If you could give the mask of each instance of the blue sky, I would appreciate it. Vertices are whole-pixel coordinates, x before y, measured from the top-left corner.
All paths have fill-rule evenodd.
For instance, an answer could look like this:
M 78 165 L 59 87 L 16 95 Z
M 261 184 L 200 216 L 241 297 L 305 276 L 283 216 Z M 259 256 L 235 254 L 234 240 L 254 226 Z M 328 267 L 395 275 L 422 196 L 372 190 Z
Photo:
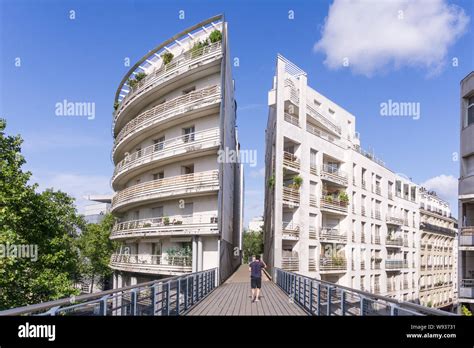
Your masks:
M 238 125 L 243 149 L 257 149 L 258 163 L 254 168 L 246 167 L 246 221 L 262 211 L 263 195 L 264 138 L 267 115 L 267 93 L 271 85 L 277 53 L 281 53 L 308 73 L 309 84 L 356 116 L 356 127 L 361 134 L 363 147 L 373 149 L 395 172 L 404 173 L 418 183 L 426 183 L 455 205 L 455 186 L 460 164 L 452 158 L 459 146 L 459 81 L 474 68 L 474 42 L 472 19 L 468 24 L 443 28 L 426 26 L 418 42 L 413 40 L 422 21 L 410 16 L 414 13 L 426 20 L 440 13 L 405 12 L 410 26 L 409 38 L 379 34 L 390 28 L 391 21 L 373 21 L 369 18 L 339 23 L 335 5 L 330 20 L 326 21 L 332 1 L 64 1 L 0 0 L 0 115 L 7 119 L 7 133 L 21 134 L 25 141 L 23 148 L 28 168 L 42 188 L 53 186 L 79 197 L 85 194 L 111 193 L 110 182 L 113 166 L 110 156 L 112 144 L 111 127 L 114 94 L 118 84 L 128 69 L 123 62 L 127 56 L 133 63 L 158 44 L 185 28 L 214 15 L 224 12 L 229 23 L 231 55 L 239 58 L 240 66 L 234 68 L 238 109 Z M 421 106 L 421 119 L 380 117 L 380 103 L 390 100 L 406 102 L 419 102 Z M 96 116 L 93 121 L 83 117 L 59 117 L 55 115 L 55 104 L 64 100 L 96 103 Z M 452 11 L 443 6 L 458 6 L 464 10 L 464 19 L 472 17 L 474 1 L 449 1 L 435 0 L 436 5 L 445 10 L 449 22 Z M 342 48 L 349 53 L 353 66 L 334 68 L 334 56 Z M 314 45 L 323 38 L 324 24 L 328 23 L 326 47 L 319 51 L 314 51 Z M 372 3 L 364 0 L 358 10 L 365 14 Z M 357 45 L 368 38 L 375 42 L 363 49 Z M 348 4 L 340 1 L 337 8 L 339 14 L 352 9 L 342 8 Z M 360 37 L 350 37 L 346 31 L 362 33 Z M 185 11 L 185 20 L 178 19 L 180 9 Z M 460 63 L 455 68 L 451 64 L 453 57 Z M 75 11 L 75 20 L 69 18 L 70 10 Z M 21 66 L 15 66 L 16 58 L 21 58 Z M 425 64 L 434 55 L 437 61 Z M 289 11 L 293 11 L 295 19 L 289 19 Z M 79 206 L 83 206 L 84 200 L 78 199 Z

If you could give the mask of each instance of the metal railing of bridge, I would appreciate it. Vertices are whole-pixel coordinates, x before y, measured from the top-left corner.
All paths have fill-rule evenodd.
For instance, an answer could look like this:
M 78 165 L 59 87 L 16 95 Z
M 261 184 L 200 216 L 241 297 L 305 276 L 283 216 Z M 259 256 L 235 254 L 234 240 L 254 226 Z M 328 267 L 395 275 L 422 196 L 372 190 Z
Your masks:
M 150 316 L 155 315 L 160 316 L 181 315 L 186 313 L 190 308 L 208 295 L 216 286 L 217 268 L 180 276 L 167 278 L 105 291 L 68 298 L 0 311 L 0 316 L 11 315 L 70 316 L 107 316 L 111 315 L 120 316 Z
M 277 268 L 275 268 L 275 276 L 274 281 L 284 292 L 290 296 L 290 299 L 304 309 L 309 315 L 330 316 L 424 316 L 428 315 L 445 316 L 454 316 L 455 314 L 431 308 L 408 302 L 401 302 L 387 297 L 349 288 L 328 282 L 311 278 Z

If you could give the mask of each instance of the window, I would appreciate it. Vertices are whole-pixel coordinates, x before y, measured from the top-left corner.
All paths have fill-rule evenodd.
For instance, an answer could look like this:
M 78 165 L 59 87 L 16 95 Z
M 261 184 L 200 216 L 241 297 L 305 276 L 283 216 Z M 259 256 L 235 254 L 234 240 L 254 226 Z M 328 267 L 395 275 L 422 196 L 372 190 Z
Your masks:
M 163 150 L 164 146 L 165 137 L 163 136 L 153 141 L 155 146 L 154 147 L 154 151 L 158 151 Z
M 190 126 L 192 127 L 183 128 L 183 135 L 184 135 L 183 139 L 185 143 L 194 141 L 194 136 L 195 128 L 194 126 Z
M 189 165 L 187 166 L 182 166 L 181 169 L 182 174 L 185 175 L 194 173 L 194 165 Z
M 189 94 L 190 93 L 196 90 L 196 88 L 197 87 L 194 86 L 190 87 L 186 89 L 183 90 L 183 95 Z
M 318 100 L 314 99 L 313 101 L 316 106 L 319 107 L 321 104 Z
M 467 107 L 464 124 L 464 127 L 466 127 L 474 123 L 474 95 L 467 100 Z
M 463 157 L 462 161 L 463 167 L 463 172 L 462 174 L 464 177 L 474 175 L 474 155 L 468 155 L 470 156 Z
M 154 174 L 153 175 L 153 180 L 157 180 L 165 178 L 164 177 L 164 172 L 162 171 Z

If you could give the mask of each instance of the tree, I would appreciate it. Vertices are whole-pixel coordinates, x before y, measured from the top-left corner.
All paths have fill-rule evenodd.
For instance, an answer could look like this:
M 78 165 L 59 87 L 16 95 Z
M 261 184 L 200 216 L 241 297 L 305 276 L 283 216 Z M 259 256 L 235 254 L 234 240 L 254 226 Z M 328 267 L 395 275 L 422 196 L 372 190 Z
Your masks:
M 245 231 L 243 235 L 243 252 L 244 262 L 246 262 L 251 256 L 263 253 L 263 235 L 262 231 Z
M 115 219 L 109 212 L 99 224 L 88 224 L 78 240 L 79 249 L 82 261 L 81 268 L 81 274 L 91 278 L 91 290 L 92 290 L 95 278 L 98 277 L 103 284 L 113 273 L 109 266 L 110 257 L 113 251 L 117 249 L 117 243 L 109 239 L 110 235 Z
M 78 233 L 85 225 L 84 219 L 77 214 L 73 198 L 60 191 L 47 190 L 41 193 L 36 193 L 37 185 L 28 183 L 32 173 L 21 170 L 25 160 L 21 153 L 21 146 L 22 140 L 20 136 L 7 136 L 4 132 L 6 125 L 6 121 L 0 118 L 0 244 L 4 247 L 30 246 L 30 250 L 36 247 L 38 257 L 32 258 L 12 256 L 0 257 L 0 310 L 40 302 L 52 300 L 79 293 L 73 286 L 79 272 L 79 255 L 75 239 Z

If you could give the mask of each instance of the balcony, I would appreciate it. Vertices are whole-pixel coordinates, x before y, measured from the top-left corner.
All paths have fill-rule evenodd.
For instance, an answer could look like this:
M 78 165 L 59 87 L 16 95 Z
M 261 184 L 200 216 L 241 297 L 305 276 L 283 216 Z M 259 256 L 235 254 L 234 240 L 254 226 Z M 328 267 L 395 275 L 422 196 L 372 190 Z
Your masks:
M 365 261 L 361 261 L 360 264 L 360 270 L 365 270 Z
M 348 210 L 348 203 L 346 202 L 339 201 L 329 196 L 330 197 L 321 198 L 320 201 L 320 209 L 323 210 L 327 210 L 325 211 L 341 214 L 347 214 Z
M 392 225 L 402 226 L 404 222 L 404 220 L 398 217 L 392 216 L 387 214 L 386 219 L 386 223 Z
M 288 271 L 299 271 L 299 261 L 298 257 L 282 257 L 282 269 Z
M 221 93 L 219 85 L 215 85 L 172 99 L 147 110 L 131 120 L 122 128 L 116 137 L 113 152 L 115 157 L 118 148 L 123 144 L 125 140 L 129 141 L 145 131 L 150 131 L 164 122 L 179 117 L 184 117 L 187 113 L 215 105 L 219 104 L 221 100 Z
M 347 268 L 347 262 L 345 258 L 343 257 L 333 257 L 331 258 L 323 257 L 321 258 L 320 259 L 320 272 L 324 272 L 328 273 L 330 272 L 334 272 L 338 273 L 345 272 Z
M 328 164 L 323 164 L 321 172 L 321 179 L 324 180 L 329 181 L 335 184 L 346 187 L 348 186 L 348 182 L 347 173 L 341 171 L 337 168 L 332 167 L 327 165 Z
M 381 187 L 376 185 L 376 186 L 373 187 L 373 193 L 376 193 L 377 195 L 381 195 Z
M 308 261 L 308 271 L 313 272 L 315 272 L 317 269 L 317 261 L 315 259 L 311 259 L 311 257 Z
M 175 156 L 201 152 L 218 147 L 220 142 L 219 128 L 213 128 L 202 131 L 188 134 L 167 140 L 147 147 L 133 153 L 125 158 L 116 165 L 112 179 L 112 182 L 115 183 L 119 176 L 132 169 L 139 168 L 145 168 L 148 164 L 152 164 Z
M 117 270 L 129 272 L 134 272 L 150 274 L 177 275 L 185 273 L 190 273 L 192 270 L 191 257 L 142 254 L 120 254 L 114 253 L 111 257 L 110 267 Z
M 306 131 L 314 135 L 330 142 L 338 146 L 343 147 L 344 147 L 343 143 L 337 138 L 312 124 L 308 122 L 307 121 L 306 127 Z
M 474 299 L 474 279 L 462 279 L 461 281 L 459 295 L 460 298 L 467 298 Z
M 372 212 L 372 218 L 380 220 L 381 218 L 381 214 L 380 210 L 376 210 Z
M 386 260 L 385 263 L 385 269 L 388 270 L 400 270 L 404 268 L 407 268 L 407 262 L 403 260 Z
M 309 226 L 309 239 L 316 240 L 317 238 L 316 227 L 312 226 Z
M 219 233 L 216 214 L 193 214 L 189 215 L 178 215 L 166 217 L 161 217 L 127 221 L 117 223 L 113 226 L 110 239 L 140 238 L 147 237 L 182 235 L 214 235 Z
M 284 119 L 285 121 L 298 127 L 300 127 L 299 120 L 298 116 L 289 114 L 289 113 L 284 112 Z
M 373 241 L 372 243 L 375 244 L 380 245 L 380 236 L 374 236 Z
M 307 103 L 306 108 L 307 112 L 312 119 L 320 126 L 322 126 L 324 129 L 329 131 L 339 136 L 341 135 L 341 127 L 335 124 L 329 120 L 329 117 L 327 117 L 321 112 L 317 110 Z
M 289 95 L 289 100 L 296 105 L 299 105 L 299 90 L 291 79 L 287 78 L 284 83 L 285 91 L 285 96 Z
M 286 240 L 299 240 L 300 228 L 299 224 L 295 223 L 292 221 L 288 222 L 282 222 L 282 238 Z
M 217 170 L 206 171 L 154 180 L 134 185 L 116 193 L 112 200 L 112 211 L 118 211 L 125 206 L 141 204 L 165 197 L 171 197 L 210 193 L 215 192 L 219 190 L 219 178 Z
M 400 237 L 396 238 L 391 238 L 387 237 L 386 242 L 386 247 L 390 247 L 399 248 L 403 246 L 403 238 Z
M 320 240 L 325 242 L 346 243 L 347 241 L 347 233 L 334 228 L 328 228 L 324 227 L 320 229 Z
M 361 183 L 362 188 L 365 190 L 366 188 L 366 181 L 364 180 L 362 180 Z
M 310 164 L 310 174 L 315 175 L 315 176 L 318 175 L 317 166 L 314 164 Z
M 388 193 L 388 199 L 393 200 L 393 194 L 390 190 Z
M 314 194 L 310 194 L 310 198 L 309 203 L 310 207 L 312 207 L 316 208 L 317 206 L 317 196 Z
M 203 67 L 206 64 L 219 59 L 222 57 L 222 49 L 221 42 L 216 42 L 204 47 L 203 47 L 196 51 L 195 49 L 189 50 L 173 59 L 169 64 L 165 64 L 148 75 L 135 86 L 122 100 L 114 116 L 114 121 L 116 124 L 118 120 L 133 102 L 144 95 L 153 91 L 165 82 L 184 74 L 192 70 Z
M 282 191 L 282 196 L 283 204 L 287 206 L 292 207 L 299 206 L 300 202 L 300 195 L 299 190 L 295 189 L 285 186 L 283 186 Z
M 300 168 L 300 162 L 298 158 L 295 155 L 285 151 L 283 154 L 283 166 L 293 170 L 297 170 L 297 172 Z
M 474 226 L 466 226 L 461 228 L 460 242 L 460 246 L 474 246 Z
M 365 206 L 362 206 L 361 209 L 361 214 L 362 216 L 366 216 L 366 210 Z

